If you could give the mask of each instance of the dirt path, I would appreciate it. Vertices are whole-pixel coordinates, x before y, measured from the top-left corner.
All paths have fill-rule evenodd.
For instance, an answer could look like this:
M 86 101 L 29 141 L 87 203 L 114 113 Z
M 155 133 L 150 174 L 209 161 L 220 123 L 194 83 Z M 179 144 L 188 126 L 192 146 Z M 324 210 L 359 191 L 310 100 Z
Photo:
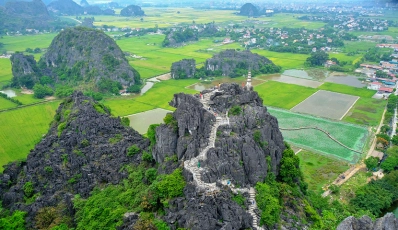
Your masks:
M 361 163 L 357 165 L 354 167 L 352 167 L 342 174 L 333 182 L 330 184 L 334 184 L 340 186 L 350 179 L 353 176 L 361 169 L 366 168 L 365 164 L 362 161 Z M 372 144 L 367 154 L 365 159 L 371 156 L 371 155 L 375 148 L 377 140 L 376 134 L 380 132 L 381 127 L 383 124 L 384 120 L 384 116 L 386 112 L 386 108 L 385 108 L 383 113 L 382 118 L 377 129 L 375 133 L 375 136 L 372 142 Z M 325 197 L 331 194 L 331 192 L 328 188 L 321 196 Z

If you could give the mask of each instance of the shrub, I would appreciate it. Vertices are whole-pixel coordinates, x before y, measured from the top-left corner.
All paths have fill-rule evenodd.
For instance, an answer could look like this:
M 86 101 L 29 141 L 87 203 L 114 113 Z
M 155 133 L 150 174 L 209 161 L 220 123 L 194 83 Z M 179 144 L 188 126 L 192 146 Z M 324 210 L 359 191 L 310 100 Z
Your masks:
M 147 180 L 149 184 L 153 182 L 156 179 L 157 175 L 157 170 L 155 168 L 152 168 L 148 169 L 145 173 L 145 177 Z
M 89 145 L 89 141 L 87 139 L 83 139 L 81 142 L 81 144 L 83 147 L 87 147 Z
M 153 158 L 151 154 L 145 151 L 143 151 L 142 156 L 142 160 L 148 162 L 152 162 Z
M 277 183 L 274 181 L 270 183 L 258 183 L 255 187 L 257 192 L 256 196 L 256 200 L 258 207 L 261 211 L 260 225 L 264 225 L 271 226 L 279 221 L 281 210 L 282 208 L 279 203 L 279 198 L 280 190 Z
M 123 139 L 123 136 L 120 134 L 115 134 L 115 136 L 109 139 L 109 143 L 114 144 L 118 143 L 119 142 Z
M 62 133 L 66 126 L 66 122 L 61 123 L 59 124 L 57 129 L 58 131 L 58 137 L 60 137 Z
M 245 207 L 245 200 L 246 200 L 244 196 L 239 193 L 239 194 L 233 196 L 232 199 L 234 201 L 243 208 Z
M 51 229 L 51 228 L 56 226 L 57 225 L 61 222 L 62 218 L 61 214 L 57 211 L 55 207 L 44 207 L 39 210 L 35 218 L 36 228 L 39 229 Z
M 140 93 L 141 89 L 140 85 L 133 85 L 129 87 L 128 87 L 126 91 L 126 92 L 131 93 Z
M 45 166 L 44 169 L 47 173 L 52 173 L 53 172 L 53 168 L 50 166 Z
M 25 196 L 29 198 L 30 197 L 33 195 L 34 191 L 32 182 L 28 181 L 30 182 L 26 182 L 23 187 L 23 189 Z
M 253 140 L 263 148 L 267 146 L 269 144 L 265 141 L 261 141 L 262 137 L 262 135 L 260 131 L 258 130 L 256 130 L 253 134 Z
M 25 217 L 27 213 L 17 210 L 15 211 L 11 214 L 13 215 L 2 218 L 0 218 L 0 226 L 4 229 L 23 230 L 25 230 Z
M 132 146 L 128 148 L 127 156 L 132 156 L 140 152 L 140 148 L 138 146 L 134 145 L 132 145 Z
M 372 156 L 366 159 L 365 160 L 364 162 L 368 170 L 373 170 L 377 167 L 379 162 L 379 158 L 377 158 Z
M 329 186 L 329 190 L 334 194 L 338 194 L 340 190 L 340 187 L 334 184 L 333 184 Z
M 242 112 L 242 108 L 240 106 L 236 105 L 237 106 L 233 106 L 229 111 L 229 115 L 233 115 L 236 116 L 241 114 Z
M 152 146 L 156 144 L 156 128 L 160 125 L 158 124 L 153 124 L 149 126 L 147 133 L 147 135 L 151 143 L 151 147 Z
M 46 97 L 44 96 L 49 96 L 53 95 L 53 90 L 48 86 L 44 86 L 40 84 L 35 84 L 33 88 L 34 92 L 34 97 L 40 99 Z
M 121 120 L 122 125 L 123 125 L 127 127 L 131 126 L 130 125 L 130 119 L 127 117 L 122 117 Z

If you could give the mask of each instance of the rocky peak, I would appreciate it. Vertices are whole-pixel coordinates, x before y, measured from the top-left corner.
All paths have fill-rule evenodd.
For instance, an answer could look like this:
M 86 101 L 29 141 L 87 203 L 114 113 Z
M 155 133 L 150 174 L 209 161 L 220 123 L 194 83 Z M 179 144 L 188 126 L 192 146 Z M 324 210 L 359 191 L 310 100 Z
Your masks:
M 172 78 L 177 79 L 193 78 L 195 74 L 196 68 L 196 63 L 195 59 L 183 59 L 183 60 L 176 62 L 172 63 L 171 72 L 171 74 Z
M 98 83 L 102 80 L 116 82 L 126 87 L 136 84 L 140 84 L 140 76 L 138 72 L 130 66 L 122 51 L 114 40 L 101 31 L 84 27 L 77 27 L 64 30 L 55 37 L 47 51 L 41 58 L 37 66 L 32 56 L 25 56 L 22 54 L 16 54 L 12 60 L 13 64 L 14 79 L 37 68 L 38 72 L 42 72 L 54 79 L 54 82 L 61 83 L 91 82 Z
M 185 190 L 185 198 L 180 198 L 171 202 L 165 218 L 170 225 L 178 222 L 178 226 L 193 229 L 243 229 L 252 227 L 257 228 L 258 218 L 252 211 L 247 212 L 231 200 L 231 194 L 227 189 L 231 189 L 234 193 L 241 192 L 253 198 L 255 194 L 253 187 L 257 182 L 263 181 L 269 173 L 279 174 L 279 166 L 285 146 L 278 125 L 276 118 L 270 115 L 256 92 L 246 90 L 235 84 L 222 84 L 219 88 L 206 90 L 197 95 L 176 94 L 170 104 L 177 109 L 166 123 L 156 128 L 156 142 L 153 148 L 153 156 L 160 163 L 174 155 L 183 162 L 185 178 L 189 182 Z M 251 210 L 256 210 L 256 204 L 247 204 Z M 218 223 L 218 219 L 226 220 L 226 224 Z
M 129 5 L 121 10 L 120 15 L 125 16 L 145 16 L 145 14 L 143 10 L 142 10 L 140 6 L 134 5 Z
M 239 14 L 242 15 L 251 17 L 256 16 L 260 15 L 259 14 L 259 11 L 256 6 L 255 6 L 251 3 L 247 3 L 243 5 L 240 10 Z
M 345 219 L 338 225 L 337 230 L 394 230 L 398 229 L 398 220 L 394 215 L 393 213 L 387 213 L 386 215 L 373 221 L 370 217 L 366 216 L 362 216 L 361 218 L 356 218 L 352 216 L 348 217 Z
M 28 212 L 29 218 L 33 217 L 41 207 L 55 206 L 61 202 L 71 204 L 70 199 L 75 194 L 79 194 L 83 197 L 88 197 L 93 188 L 101 184 L 116 184 L 126 177 L 127 173 L 120 169 L 125 165 L 133 163 L 140 164 L 142 151 L 148 151 L 149 141 L 132 129 L 121 124 L 120 118 L 111 117 L 109 109 L 85 96 L 80 92 L 76 92 L 59 106 L 49 131 L 28 155 L 26 162 L 9 164 L 0 176 L 0 191 L 3 206 L 12 210 L 16 208 Z M 139 149 L 140 153 L 133 156 L 127 156 L 128 148 L 135 144 Z M 27 183 L 31 184 L 33 191 L 27 195 L 24 187 Z M 29 204 L 25 203 L 24 197 L 32 198 L 33 202 Z
M 14 86 L 22 86 L 30 88 L 32 88 L 34 84 L 34 82 L 38 81 L 39 73 L 40 73 L 33 55 L 25 55 L 22 53 L 16 53 L 11 56 L 10 60 L 12 65 L 12 72 L 14 77 L 12 82 Z
M 217 70 L 221 70 L 223 75 L 229 75 L 233 73 L 237 68 L 241 69 L 259 70 L 263 66 L 269 64 L 276 66 L 269 59 L 263 56 L 256 54 L 250 53 L 252 52 L 248 50 L 244 51 L 237 51 L 233 49 L 228 49 L 221 52 L 206 60 L 205 66 L 206 70 L 216 71 Z

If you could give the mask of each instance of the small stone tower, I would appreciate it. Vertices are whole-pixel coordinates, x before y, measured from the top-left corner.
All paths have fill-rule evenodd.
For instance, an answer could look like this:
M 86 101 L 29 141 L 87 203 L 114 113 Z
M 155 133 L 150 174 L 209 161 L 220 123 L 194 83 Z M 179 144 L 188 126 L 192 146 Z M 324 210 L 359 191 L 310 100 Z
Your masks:
M 251 71 L 249 70 L 247 78 L 246 89 L 248 90 L 252 90 L 253 88 L 252 84 L 251 83 Z

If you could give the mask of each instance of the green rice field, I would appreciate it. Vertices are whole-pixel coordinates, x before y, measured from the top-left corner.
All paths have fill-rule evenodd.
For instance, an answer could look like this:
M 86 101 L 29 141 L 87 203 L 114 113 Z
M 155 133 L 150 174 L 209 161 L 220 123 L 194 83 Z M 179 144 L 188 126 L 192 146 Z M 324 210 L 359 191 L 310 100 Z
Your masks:
M 60 102 L 58 101 L 27 107 L 22 109 L 18 109 L 0 113 L 0 138 L 1 142 L 0 147 L 0 165 L 4 165 L 12 161 L 26 158 L 29 152 L 41 139 L 43 135 L 47 133 L 49 126 L 49 124 L 53 119 L 56 110 Z
M 375 127 L 378 126 L 382 117 L 384 109 L 386 105 L 387 101 L 378 99 L 368 98 L 360 98 L 351 109 L 343 119 L 344 121 L 361 125 L 371 126 Z
M 317 127 L 328 132 L 332 136 L 347 146 L 358 151 L 362 152 L 368 137 L 368 131 L 366 127 L 364 127 L 346 123 L 338 122 L 306 115 L 295 113 L 288 111 L 268 107 L 268 111 L 278 119 L 280 129 L 281 128 Z M 359 154 L 341 146 L 329 138 L 322 132 L 318 130 L 306 129 L 307 130 L 289 131 L 282 131 L 284 138 L 289 142 L 296 146 L 304 148 L 350 162 L 354 163 L 360 158 Z
M 10 59 L 2 58 L 0 58 L 0 88 L 4 85 L 9 83 L 10 82 L 12 78 L 11 63 Z
M 2 110 L 16 107 L 18 105 L 4 98 L 0 97 L 0 110 Z
M 326 82 L 317 88 L 338 93 L 341 93 L 351 95 L 358 96 L 362 98 L 370 98 L 376 93 L 374 92 L 376 91 L 363 88 L 358 88 L 350 86 L 339 84 L 328 82 Z
M 254 87 L 254 90 L 258 92 L 259 96 L 263 99 L 264 106 L 265 105 L 273 106 L 286 109 L 290 109 L 298 104 L 317 91 L 317 89 L 292 84 L 288 84 L 274 81 L 269 81 Z

